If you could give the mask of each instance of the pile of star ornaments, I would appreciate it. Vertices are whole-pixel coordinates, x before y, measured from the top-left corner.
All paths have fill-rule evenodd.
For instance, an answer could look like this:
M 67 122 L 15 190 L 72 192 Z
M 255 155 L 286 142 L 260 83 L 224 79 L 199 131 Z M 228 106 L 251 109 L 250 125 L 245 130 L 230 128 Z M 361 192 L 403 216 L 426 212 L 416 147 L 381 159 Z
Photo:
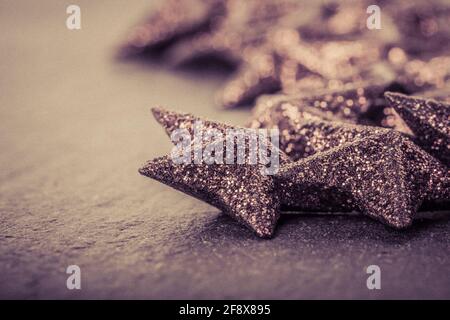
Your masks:
M 214 62 L 232 65 L 235 71 L 218 96 L 218 102 L 225 108 L 254 104 L 252 115 L 247 127 L 251 129 L 279 129 L 279 168 L 275 175 L 262 174 L 262 164 L 223 164 L 207 159 L 201 163 L 177 164 L 168 156 L 150 161 L 141 169 L 141 173 L 213 205 L 245 225 L 261 237 L 272 237 L 281 211 L 332 212 L 357 211 L 395 228 L 408 228 L 418 210 L 445 210 L 450 208 L 450 6 L 447 1 L 327 1 L 314 5 L 309 1 L 287 0 L 169 0 L 134 30 L 120 51 L 121 57 L 144 57 L 164 62 L 171 66 Z M 185 129 L 194 137 L 194 123 L 201 119 L 204 127 L 224 132 L 234 126 L 198 118 L 192 115 L 155 108 L 152 113 L 169 135 L 177 129 Z M 369 30 L 366 25 L 367 6 L 377 4 L 382 11 L 382 30 Z M 212 149 L 211 145 L 203 141 L 191 145 L 191 153 Z M 250 157 L 249 148 L 245 148 L 245 159 Z

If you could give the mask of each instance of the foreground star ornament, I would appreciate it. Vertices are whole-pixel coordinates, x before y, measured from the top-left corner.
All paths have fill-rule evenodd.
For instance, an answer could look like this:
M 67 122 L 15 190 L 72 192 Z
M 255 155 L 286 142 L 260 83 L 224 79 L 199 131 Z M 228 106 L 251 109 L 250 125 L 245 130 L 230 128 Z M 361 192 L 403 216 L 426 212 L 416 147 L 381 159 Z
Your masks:
M 209 130 L 214 129 L 223 133 L 227 128 L 242 129 L 235 132 L 237 140 L 243 138 L 245 142 L 244 161 L 238 159 L 238 147 L 233 151 L 233 164 L 227 164 L 222 160 L 227 157 L 229 148 L 225 138 L 209 142 L 201 141 L 194 137 L 196 121 L 200 119 L 187 114 L 179 114 L 158 108 L 153 110 L 154 115 L 170 136 L 177 129 L 185 129 L 193 138 L 191 145 L 190 162 L 181 162 L 174 160 L 173 154 L 150 161 L 139 170 L 141 174 L 157 180 L 176 189 L 208 203 L 216 207 L 245 225 L 260 237 L 272 237 L 279 215 L 279 201 L 278 190 L 272 176 L 265 173 L 267 165 L 261 163 L 261 157 L 258 163 L 251 163 L 251 151 L 249 140 L 245 140 L 247 130 L 207 121 L 202 122 L 205 129 Z M 265 152 L 272 154 L 280 151 L 263 141 L 259 148 L 266 147 Z M 284 165 L 291 161 L 280 152 L 279 165 Z M 195 156 L 200 154 L 204 156 L 200 159 Z
M 250 129 L 278 129 L 280 137 L 279 148 L 282 152 L 281 157 L 287 156 L 293 161 L 313 155 L 355 140 L 381 132 L 386 132 L 388 129 L 370 126 L 356 125 L 335 121 L 319 110 L 315 108 L 305 107 L 303 108 L 293 107 L 289 106 L 282 106 L 280 112 L 267 118 L 259 118 L 250 124 Z M 169 137 L 176 129 L 186 129 L 193 137 L 195 128 L 195 123 L 201 121 L 204 129 L 216 129 L 223 133 L 228 129 L 232 129 L 236 127 L 221 123 L 200 118 L 188 113 L 181 113 L 168 110 L 161 108 L 153 108 L 152 112 L 155 118 L 163 127 Z
M 291 187 L 290 192 L 284 194 L 282 201 L 295 207 L 296 204 L 304 205 L 304 194 L 318 193 L 323 198 L 328 198 L 380 221 L 394 228 L 404 228 L 410 225 L 420 205 L 426 200 L 437 201 L 450 199 L 450 174 L 447 168 L 400 133 L 392 130 L 388 130 L 365 137 L 291 164 L 281 169 L 277 176 L 281 181 Z
M 354 123 L 360 121 L 370 113 L 382 113 L 379 105 L 383 90 L 379 88 L 371 93 L 365 91 L 361 88 L 349 90 L 345 93 L 337 92 L 317 97 L 306 97 L 295 99 L 280 96 L 277 101 L 273 98 L 266 100 L 262 99 L 249 124 L 250 128 L 277 128 L 280 133 L 280 149 L 284 152 L 294 161 L 305 158 L 355 140 L 367 137 L 376 133 L 387 132 L 388 129 L 376 126 L 359 125 Z
M 388 129 L 356 125 L 351 125 L 320 120 L 320 118 L 312 118 L 303 122 L 286 123 L 286 127 L 282 122 L 279 123 L 280 135 L 280 159 L 280 167 L 291 162 L 285 157 L 284 151 L 293 160 L 304 158 L 319 153 L 324 152 L 330 149 L 352 141 L 372 135 L 379 132 L 387 132 Z M 317 192 L 313 189 L 295 193 L 295 201 L 292 201 L 293 197 L 281 196 L 281 208 L 289 210 L 317 212 L 344 212 L 354 210 L 347 203 L 339 201 L 333 195 Z M 187 113 L 181 113 L 170 111 L 160 108 L 155 108 L 151 110 L 157 121 L 166 129 L 166 133 L 170 136 L 177 129 L 186 129 L 193 137 L 195 130 L 195 123 L 201 120 L 204 128 L 211 129 L 217 129 L 224 133 L 226 129 L 234 127 L 228 125 L 199 118 Z M 278 195 L 288 195 L 292 193 L 292 188 L 289 183 L 279 182 L 277 179 L 276 190 Z M 308 114 L 312 117 L 318 115 L 313 107 L 303 111 L 304 115 Z
M 139 170 L 141 174 L 154 179 L 205 202 L 217 208 L 245 225 L 260 237 L 272 237 L 279 215 L 279 201 L 275 196 L 274 184 L 271 178 L 258 174 L 260 168 L 252 166 L 219 164 L 175 164 L 171 157 L 167 156 L 150 161 Z
M 166 134 L 170 137 L 175 130 L 186 129 L 190 134 L 192 139 L 194 139 L 194 133 L 196 123 L 201 122 L 203 128 L 207 130 L 212 129 L 219 130 L 223 135 L 227 129 L 238 129 L 236 127 L 223 123 L 212 121 L 198 117 L 188 113 L 177 112 L 165 109 L 161 107 L 153 107 L 151 111 L 156 121 L 163 127 L 166 132 Z
M 448 166 L 450 166 L 450 104 L 434 100 L 394 93 L 386 93 L 385 96 L 391 105 L 403 119 L 416 136 L 417 143 L 426 150 L 442 161 Z
M 314 155 L 360 138 L 366 137 L 378 132 L 389 130 L 384 128 L 349 124 L 326 121 L 300 121 L 295 123 L 283 122 L 280 128 L 280 148 L 294 161 Z

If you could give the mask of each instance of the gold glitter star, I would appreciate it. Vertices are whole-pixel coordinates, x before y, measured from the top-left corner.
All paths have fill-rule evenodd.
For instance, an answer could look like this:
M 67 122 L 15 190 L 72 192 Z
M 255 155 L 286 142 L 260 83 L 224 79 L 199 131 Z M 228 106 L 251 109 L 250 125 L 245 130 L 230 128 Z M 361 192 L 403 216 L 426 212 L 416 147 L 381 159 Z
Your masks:
M 404 228 L 410 225 L 417 210 L 424 200 L 440 201 L 450 199 L 450 171 L 437 160 L 421 149 L 410 140 L 400 133 L 392 130 L 386 130 L 368 136 L 301 160 L 282 168 L 276 177 L 289 186 L 291 191 L 283 194 L 282 202 L 297 205 L 306 206 L 304 194 L 318 194 L 323 198 L 349 208 L 353 208 L 394 228 Z
M 415 135 L 418 144 L 442 161 L 448 166 L 450 165 L 450 104 L 434 100 L 394 93 L 387 92 L 385 95 L 391 105 L 403 119 Z
M 217 157 L 224 159 L 226 155 L 228 146 L 225 142 L 225 138 L 210 142 L 203 141 L 200 145 L 195 143 L 195 122 L 201 119 L 188 114 L 181 114 L 157 108 L 153 110 L 155 117 L 164 127 L 169 136 L 177 129 L 186 129 L 194 139 L 190 146 L 192 159 L 196 154 L 203 153 L 203 158 L 200 162 L 179 163 L 174 161 L 173 157 L 167 156 L 150 161 L 145 166 L 139 170 L 140 173 L 208 203 L 216 207 L 245 225 L 261 237 L 272 237 L 279 215 L 279 191 L 274 182 L 272 176 L 262 172 L 264 165 L 260 162 L 253 164 L 249 161 L 251 156 L 249 144 L 249 140 L 245 140 L 245 163 L 238 163 L 238 150 L 234 150 L 233 164 L 216 161 Z M 231 128 L 235 129 L 239 128 L 210 121 L 202 120 L 203 126 L 206 130 L 215 129 L 221 132 Z M 284 165 L 291 161 L 280 152 L 280 165 Z M 236 140 L 240 140 L 239 135 L 245 135 L 247 129 L 238 130 Z M 270 152 L 275 152 L 272 145 L 264 144 Z M 206 156 L 205 150 L 215 150 Z

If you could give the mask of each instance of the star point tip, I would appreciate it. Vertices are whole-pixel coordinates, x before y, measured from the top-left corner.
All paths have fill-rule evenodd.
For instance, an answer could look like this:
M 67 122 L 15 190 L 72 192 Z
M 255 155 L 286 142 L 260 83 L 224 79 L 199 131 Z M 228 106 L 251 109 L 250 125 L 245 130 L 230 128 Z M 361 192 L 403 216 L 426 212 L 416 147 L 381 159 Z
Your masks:
M 154 169 L 157 169 L 156 159 L 152 159 L 154 160 L 149 160 L 143 165 L 138 169 L 138 171 L 141 175 L 152 178 L 156 178 L 155 177 L 154 173 L 153 175 Z
M 168 112 L 166 109 L 160 106 L 156 106 L 151 108 L 151 112 L 155 119 L 157 120 L 161 118 L 162 116 Z
M 138 169 L 139 174 L 143 175 L 144 176 L 148 176 L 148 170 L 147 165 L 148 167 L 148 162 L 147 162 Z
M 384 93 L 384 97 L 388 100 L 388 102 L 392 103 L 396 103 L 400 102 L 397 100 L 400 99 L 407 97 L 407 95 L 400 93 L 396 92 L 392 92 L 388 91 Z
M 261 231 L 259 230 L 255 231 L 257 236 L 260 238 L 265 239 L 269 239 L 273 238 L 274 234 L 274 230 L 273 229 L 271 230 L 265 230 Z

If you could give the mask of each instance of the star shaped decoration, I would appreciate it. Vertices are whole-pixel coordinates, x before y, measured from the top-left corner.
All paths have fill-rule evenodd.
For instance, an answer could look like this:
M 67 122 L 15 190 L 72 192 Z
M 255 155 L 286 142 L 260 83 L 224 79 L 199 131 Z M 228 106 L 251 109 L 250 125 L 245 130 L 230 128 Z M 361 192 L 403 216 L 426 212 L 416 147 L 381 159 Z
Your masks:
M 274 93 L 281 90 L 281 83 L 279 77 L 281 65 L 279 59 L 272 49 L 249 49 L 243 58 L 244 60 L 240 68 L 235 73 L 226 83 L 222 91 L 217 94 L 217 103 L 225 108 L 233 108 L 252 103 L 256 97 L 263 94 L 270 93 Z
M 380 127 L 357 125 L 335 121 L 319 110 L 308 107 L 289 110 L 289 106 L 282 106 L 281 113 L 265 119 L 254 120 L 250 125 L 250 129 L 278 129 L 280 137 L 279 148 L 282 151 L 281 156 L 287 155 L 290 160 L 295 161 L 299 159 L 308 157 L 315 154 L 354 140 L 388 130 Z M 232 129 L 236 127 L 221 123 L 200 118 L 188 113 L 183 113 L 172 111 L 157 107 L 151 110 L 155 118 L 163 127 L 169 137 L 176 129 L 186 129 L 193 137 L 194 133 L 195 123 L 201 121 L 204 129 L 216 129 L 223 133 L 228 129 Z
M 307 5 L 296 0 L 248 0 L 244 2 L 237 0 L 169 0 L 154 12 L 142 23 L 134 29 L 124 47 L 124 53 L 138 53 L 144 51 L 150 51 L 164 47 L 171 46 L 172 64 L 180 64 L 192 60 L 213 56 L 219 59 L 230 60 L 234 63 L 240 63 L 242 52 L 247 48 L 259 45 L 268 33 L 273 29 L 279 26 L 297 28 L 311 40 L 324 39 L 349 39 L 366 31 L 364 20 L 366 6 L 359 1 L 353 1 L 341 4 L 333 2 L 317 6 Z
M 381 59 L 380 48 L 373 44 L 369 45 L 363 41 L 333 41 L 308 43 L 302 40 L 298 31 L 291 29 L 279 29 L 270 36 L 265 45 L 253 50 L 249 50 L 243 56 L 243 63 L 234 76 L 228 81 L 218 99 L 225 108 L 231 108 L 251 103 L 258 95 L 276 92 L 282 89 L 285 93 L 294 94 L 316 90 L 331 89 L 336 86 L 364 80 L 373 79 L 372 65 Z
M 433 1 L 432 6 L 393 4 L 384 4 L 386 20 L 396 22 L 384 24 L 385 33 L 391 35 L 395 33 L 392 29 L 398 29 L 402 37 L 400 41 L 391 39 L 381 32 L 369 33 L 365 25 L 366 8 L 369 2 L 351 1 L 343 3 L 327 2 L 319 6 L 307 6 L 295 0 L 251 0 L 243 2 L 238 0 L 169 0 L 133 32 L 123 51 L 125 56 L 137 53 L 157 51 L 161 48 L 171 47 L 168 56 L 173 65 L 194 61 L 201 62 L 222 61 L 238 68 L 217 98 L 219 104 L 227 108 L 250 104 L 260 95 L 282 91 L 289 94 L 335 88 L 337 83 L 343 84 L 364 80 L 371 80 L 371 74 L 385 59 L 384 52 L 388 44 L 395 44 L 388 56 L 396 61 L 384 66 L 397 74 L 396 83 L 402 86 L 404 92 L 412 93 L 425 89 L 440 88 L 450 74 L 448 58 L 445 54 L 427 61 L 418 59 L 416 54 L 428 50 L 422 42 L 437 44 L 441 47 L 450 34 L 446 24 L 450 11 L 449 7 Z M 420 46 L 413 50 L 407 44 L 420 41 Z M 395 114 L 386 109 L 390 119 L 395 119 Z M 304 13 L 306 9 L 311 10 L 309 14 Z
M 228 62 L 234 65 L 240 63 L 242 51 L 247 47 L 259 45 L 271 28 L 280 23 L 287 24 L 286 20 L 292 21 L 296 26 L 301 18 L 300 9 L 305 10 L 305 6 L 294 0 L 248 0 L 244 2 L 237 0 L 169 0 L 133 30 L 122 49 L 122 55 L 126 56 L 163 49 L 171 49 L 163 52 L 169 55 L 169 61 L 173 66 L 214 57 L 219 61 Z M 296 17 L 288 20 L 287 16 Z
M 210 32 L 199 34 L 189 41 L 183 41 L 174 47 L 170 60 L 172 65 L 181 65 L 188 64 L 193 61 L 201 61 L 212 57 L 217 60 L 225 62 L 233 66 L 239 65 L 242 61 L 248 50 L 255 50 L 264 43 L 267 35 L 280 24 L 285 24 L 289 17 L 295 16 L 295 26 L 302 15 L 300 13 L 305 10 L 305 6 L 298 1 L 294 0 L 248 0 L 244 2 L 237 0 L 229 0 L 225 2 L 225 9 L 226 13 L 219 26 Z
M 346 3 L 338 4 L 334 2 L 316 6 L 307 5 L 296 0 L 264 0 L 232 1 L 228 0 L 225 5 L 227 14 L 220 26 L 211 32 L 201 34 L 190 41 L 182 42 L 174 51 L 172 64 L 182 64 L 186 62 L 213 56 L 219 59 L 223 59 L 236 65 L 246 60 L 246 51 L 250 50 L 254 51 L 259 49 L 263 51 L 264 43 L 272 32 L 280 28 L 289 28 L 298 30 L 310 41 L 325 40 L 346 40 L 353 39 L 357 36 L 361 37 L 362 33 L 367 30 L 365 23 L 366 6 L 359 1 L 350 1 Z
M 209 32 L 225 13 L 225 0 L 168 0 L 142 23 L 135 27 L 129 35 L 127 40 L 120 50 L 120 56 L 127 57 L 147 52 L 154 53 L 166 48 L 183 39 L 190 38 L 196 34 Z
M 450 166 L 450 104 L 429 99 L 388 92 L 384 94 L 391 105 L 402 118 L 415 135 L 417 143 L 423 148 L 439 159 L 448 166 Z
M 268 98 L 262 99 L 255 109 L 251 120 L 248 125 L 252 128 L 278 128 L 280 133 L 280 149 L 295 161 L 357 139 L 371 135 L 378 132 L 385 132 L 387 129 L 377 126 L 371 126 L 375 123 L 371 120 L 380 114 L 384 115 L 385 103 L 382 95 L 385 90 L 381 87 L 371 92 L 365 92 L 363 88 L 353 89 L 346 92 L 331 92 L 326 95 L 317 97 L 307 97 L 292 99 L 292 97 L 280 96 L 276 98 Z M 395 129 L 411 136 L 410 131 L 397 115 L 398 124 Z M 372 125 L 361 125 L 357 123 L 367 123 Z
M 386 102 L 382 94 L 390 87 L 390 82 L 386 81 L 366 81 L 358 83 L 336 84 L 335 88 L 331 89 L 321 90 L 306 94 L 265 96 L 266 98 L 258 100 L 253 111 L 253 116 L 256 121 L 266 123 L 258 126 L 266 127 L 267 125 L 271 126 L 270 122 L 276 124 L 278 120 L 285 117 L 292 118 L 299 118 L 294 109 L 304 110 L 309 107 L 310 112 L 314 109 L 322 113 L 321 118 L 351 123 L 381 125 L 387 127 L 389 123 L 385 116 Z
M 218 104 L 229 108 L 251 103 L 258 95 L 276 92 L 282 89 L 289 91 L 296 91 L 327 88 L 337 81 L 354 81 L 360 78 L 361 68 L 379 59 L 379 48 L 380 42 L 373 39 L 366 43 L 354 37 L 361 34 L 361 26 L 355 27 L 355 15 L 348 16 L 348 11 L 366 13 L 358 2 L 336 5 L 325 4 L 318 10 L 318 6 L 307 6 L 296 0 L 251 0 L 243 2 L 236 0 L 190 0 L 185 2 L 178 0 L 172 0 L 149 18 L 147 22 L 137 27 L 125 46 L 124 52 L 132 53 L 147 52 L 172 44 L 167 55 L 172 66 L 194 62 L 197 67 L 201 61 L 221 61 L 228 65 L 239 67 L 236 74 L 228 81 L 222 92 L 218 94 Z M 327 26 L 326 31 L 308 30 L 306 26 L 312 26 L 311 20 Z M 297 40 L 303 32 L 308 37 L 305 42 Z
M 288 165 L 282 168 L 276 177 L 289 186 L 289 191 L 283 194 L 283 202 L 294 206 L 298 203 L 305 207 L 304 194 L 318 193 L 324 198 L 330 199 L 380 221 L 389 226 L 400 229 L 408 227 L 412 222 L 416 212 L 424 200 L 448 200 L 450 196 L 450 174 L 448 169 L 437 160 L 417 146 L 411 140 L 400 133 L 392 130 L 387 130 L 364 137 Z
M 295 160 L 309 156 L 317 152 L 321 152 L 349 141 L 372 134 L 386 129 L 373 127 L 359 126 L 340 126 L 328 121 L 308 121 L 304 123 L 302 128 L 297 127 L 292 130 L 298 130 L 297 136 L 291 138 L 290 143 L 284 140 L 284 133 L 280 131 L 280 166 L 287 164 Z M 182 113 L 171 111 L 161 108 L 153 108 L 152 111 L 155 118 L 163 127 L 169 136 L 177 129 L 186 129 L 194 137 L 195 123 L 201 121 L 205 129 L 216 129 L 223 133 L 228 129 L 235 129 L 236 127 L 221 123 L 200 118 L 188 113 Z M 331 197 L 325 198 L 319 193 L 305 193 L 301 195 L 306 200 L 303 206 L 296 201 L 295 206 L 290 202 L 281 203 L 282 207 L 292 210 L 307 211 L 348 211 L 348 207 L 337 202 Z M 279 183 L 276 187 L 279 194 L 284 194 L 289 192 L 289 186 L 283 183 Z M 291 144 L 295 145 L 294 150 L 291 150 Z M 313 112 L 317 110 L 311 108 Z
M 169 136 L 177 129 L 184 129 L 193 137 L 190 147 L 190 158 L 194 161 L 182 162 L 174 161 L 174 154 L 149 161 L 139 170 L 141 174 L 154 179 L 212 205 L 245 225 L 260 237 L 272 237 L 279 215 L 279 190 L 276 186 L 272 176 L 264 171 L 265 165 L 260 162 L 254 163 L 250 162 L 251 150 L 248 139 L 245 139 L 248 129 L 240 128 L 204 120 L 202 122 L 206 130 L 215 129 L 223 133 L 227 129 L 235 129 L 236 139 L 244 138 L 245 143 L 244 162 L 239 163 L 238 156 L 239 152 L 236 146 L 233 153 L 234 157 L 231 165 L 222 161 L 227 155 L 228 146 L 225 137 L 210 141 L 203 140 L 199 142 L 194 136 L 196 122 L 201 119 L 187 114 L 181 114 L 159 108 L 152 110 L 158 122 L 162 124 Z M 287 164 L 290 160 L 273 146 L 265 142 L 259 146 L 265 147 L 268 153 L 279 152 L 279 166 Z M 195 154 L 203 154 L 201 161 L 195 161 Z
M 388 129 L 377 127 L 358 125 L 327 121 L 291 121 L 287 120 L 279 123 L 280 137 L 280 149 L 288 155 L 294 161 L 320 153 L 354 140 L 368 136 L 378 132 L 383 132 Z
M 163 127 L 166 132 L 166 134 L 170 137 L 175 130 L 186 129 L 191 136 L 193 140 L 195 132 L 194 133 L 196 123 L 201 122 L 203 129 L 209 130 L 210 129 L 215 129 L 219 130 L 223 134 L 225 134 L 227 129 L 232 129 L 236 128 L 236 127 L 223 123 L 213 121 L 195 116 L 189 113 L 185 113 L 168 110 L 164 108 L 160 107 L 153 107 L 151 111 L 156 121 Z

